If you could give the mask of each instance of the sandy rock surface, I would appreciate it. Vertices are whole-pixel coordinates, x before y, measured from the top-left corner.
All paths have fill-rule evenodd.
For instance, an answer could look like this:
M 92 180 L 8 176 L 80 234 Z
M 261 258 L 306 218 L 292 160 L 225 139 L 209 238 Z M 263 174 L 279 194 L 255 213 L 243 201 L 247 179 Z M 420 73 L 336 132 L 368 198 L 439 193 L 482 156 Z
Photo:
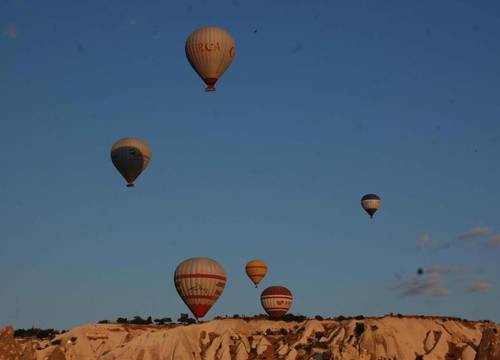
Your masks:
M 491 324 L 485 328 L 479 347 L 477 356 L 477 360 L 500 360 L 500 326 Z
M 477 322 L 435 317 L 389 317 L 342 320 L 307 320 L 301 323 L 280 321 L 232 319 L 216 320 L 198 324 L 160 326 L 148 325 L 92 324 L 80 326 L 58 336 L 45 346 L 34 340 L 14 340 L 12 328 L 0 332 L 0 360 L 233 360 L 285 359 L 290 360 L 323 359 L 348 360 L 368 360 L 387 359 L 410 360 L 420 359 L 431 360 L 456 359 L 467 360 L 500 360 L 500 326 L 490 322 Z
M 3 330 L 0 330 L 0 360 L 35 360 L 36 356 L 32 341 L 16 341 L 14 338 L 14 330 L 12 327 L 8 327 Z

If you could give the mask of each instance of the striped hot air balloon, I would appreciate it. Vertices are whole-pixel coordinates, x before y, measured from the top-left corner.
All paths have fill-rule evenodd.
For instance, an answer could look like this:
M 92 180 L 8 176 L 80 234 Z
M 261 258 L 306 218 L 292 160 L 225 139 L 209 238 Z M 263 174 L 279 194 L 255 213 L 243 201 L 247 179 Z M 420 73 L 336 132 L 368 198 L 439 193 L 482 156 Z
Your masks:
M 287 288 L 280 286 L 272 286 L 267 288 L 262 292 L 261 297 L 261 303 L 264 309 L 270 317 L 279 318 L 286 314 L 290 308 L 292 304 L 293 299 L 292 294 Z
M 197 319 L 204 317 L 223 292 L 226 282 L 226 275 L 222 266 L 216 261 L 212 259 L 203 257 L 196 257 L 187 259 L 178 265 L 175 271 L 174 278 L 175 286 L 179 295 L 190 310 Z
M 111 158 L 114 165 L 127 182 L 127 187 L 134 187 L 134 182 L 137 178 L 147 167 L 151 159 L 151 150 L 149 145 L 140 139 L 130 137 L 121 139 L 114 143 L 111 150 Z
M 375 213 L 379 208 L 381 204 L 381 200 L 380 197 L 375 194 L 367 194 L 363 196 L 361 200 L 361 204 L 363 208 L 370 216 L 371 219 Z
M 215 84 L 231 64 L 236 52 L 236 45 L 234 40 L 230 34 L 224 30 L 216 27 L 205 27 L 192 32 L 186 40 L 185 49 L 186 55 L 189 62 L 193 68 L 206 84 L 206 91 L 215 91 Z
M 255 259 L 250 261 L 246 264 L 246 273 L 247 275 L 255 285 L 256 289 L 257 287 L 260 282 L 265 276 L 267 272 L 268 267 L 267 266 L 262 260 Z

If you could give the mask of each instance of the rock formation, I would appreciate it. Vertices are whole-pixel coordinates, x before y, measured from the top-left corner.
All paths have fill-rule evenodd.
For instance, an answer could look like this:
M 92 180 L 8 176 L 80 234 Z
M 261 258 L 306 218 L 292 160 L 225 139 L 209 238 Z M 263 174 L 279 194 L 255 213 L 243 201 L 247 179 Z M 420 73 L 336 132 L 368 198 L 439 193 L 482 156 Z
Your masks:
M 3 330 L 0 330 L 0 360 L 35 360 L 36 358 L 35 352 L 33 348 L 33 343 L 30 341 L 16 341 L 14 337 L 14 330 L 12 327 L 8 327 Z
M 0 360 L 194 360 L 259 360 L 264 359 L 303 360 L 377 360 L 382 359 L 389 360 L 472 360 L 476 359 L 500 360 L 500 333 L 498 325 L 488 322 L 475 322 L 435 317 L 389 317 L 352 319 L 342 321 L 326 320 L 307 320 L 301 323 L 293 322 L 247 319 L 235 319 L 215 320 L 199 324 L 159 326 L 152 325 L 92 324 L 77 327 L 44 344 L 37 341 L 20 340 L 14 341 L 11 329 L 0 333 Z
M 496 360 L 500 359 L 500 327 L 492 324 L 485 328 L 483 334 L 479 347 L 477 356 L 476 360 Z

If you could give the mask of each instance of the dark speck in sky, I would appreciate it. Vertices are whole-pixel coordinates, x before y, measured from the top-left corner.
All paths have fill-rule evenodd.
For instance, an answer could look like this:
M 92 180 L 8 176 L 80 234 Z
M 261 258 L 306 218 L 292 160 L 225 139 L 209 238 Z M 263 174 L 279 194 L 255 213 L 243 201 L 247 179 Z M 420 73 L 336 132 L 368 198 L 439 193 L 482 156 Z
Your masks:
M 193 7 L 190 5 L 189 5 L 186 10 L 186 12 L 190 14 L 191 13 L 193 12 Z
M 291 50 L 291 54 L 295 54 L 301 51 L 302 49 L 302 44 L 298 41 L 296 41 L 294 46 Z
M 84 47 L 81 43 L 82 42 L 76 41 L 76 46 L 77 50 L 81 55 L 85 54 L 86 51 Z
M 449 103 L 453 105 L 453 103 L 454 105 L 456 101 L 454 100 L 456 99 L 451 98 L 448 100 Z
M 256 34 L 258 31 L 258 29 L 254 29 L 253 33 Z

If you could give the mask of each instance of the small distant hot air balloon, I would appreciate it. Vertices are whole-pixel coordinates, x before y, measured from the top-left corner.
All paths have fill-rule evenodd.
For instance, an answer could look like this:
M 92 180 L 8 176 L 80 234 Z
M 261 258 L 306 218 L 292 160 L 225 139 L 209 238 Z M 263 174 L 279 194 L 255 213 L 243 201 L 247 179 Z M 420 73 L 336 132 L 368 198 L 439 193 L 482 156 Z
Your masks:
M 246 264 L 246 273 L 247 275 L 255 285 L 256 289 L 257 287 L 260 282 L 265 276 L 267 272 L 268 267 L 267 266 L 262 260 L 255 259 L 250 261 Z
M 381 200 L 380 197 L 375 194 L 367 194 L 363 196 L 361 200 L 361 204 L 363 208 L 370 216 L 371 219 L 375 213 L 379 208 L 381 204 Z
M 192 32 L 186 40 L 185 51 L 189 62 L 193 68 L 206 84 L 206 91 L 215 91 L 215 84 L 231 64 L 236 52 L 236 48 L 235 41 L 229 33 L 222 29 L 215 27 L 205 27 Z
M 204 317 L 223 292 L 226 282 L 226 275 L 222 266 L 216 261 L 212 259 L 203 257 L 196 257 L 187 259 L 178 265 L 175 271 L 174 278 L 175 286 L 178 293 L 184 302 L 196 318 L 196 319 Z
M 293 299 L 292 294 L 287 288 L 280 286 L 272 286 L 267 288 L 262 292 L 261 297 L 261 303 L 264 309 L 270 317 L 279 318 L 286 314 L 290 308 L 292 304 Z
M 424 269 L 422 268 L 418 268 L 417 271 L 418 276 L 419 275 L 423 275 L 424 271 Z
M 127 182 L 127 187 L 133 187 L 136 179 L 145 169 L 148 165 L 151 159 L 151 150 L 149 145 L 143 141 L 137 138 L 123 138 L 114 143 L 111 150 L 111 158 L 114 165 Z

